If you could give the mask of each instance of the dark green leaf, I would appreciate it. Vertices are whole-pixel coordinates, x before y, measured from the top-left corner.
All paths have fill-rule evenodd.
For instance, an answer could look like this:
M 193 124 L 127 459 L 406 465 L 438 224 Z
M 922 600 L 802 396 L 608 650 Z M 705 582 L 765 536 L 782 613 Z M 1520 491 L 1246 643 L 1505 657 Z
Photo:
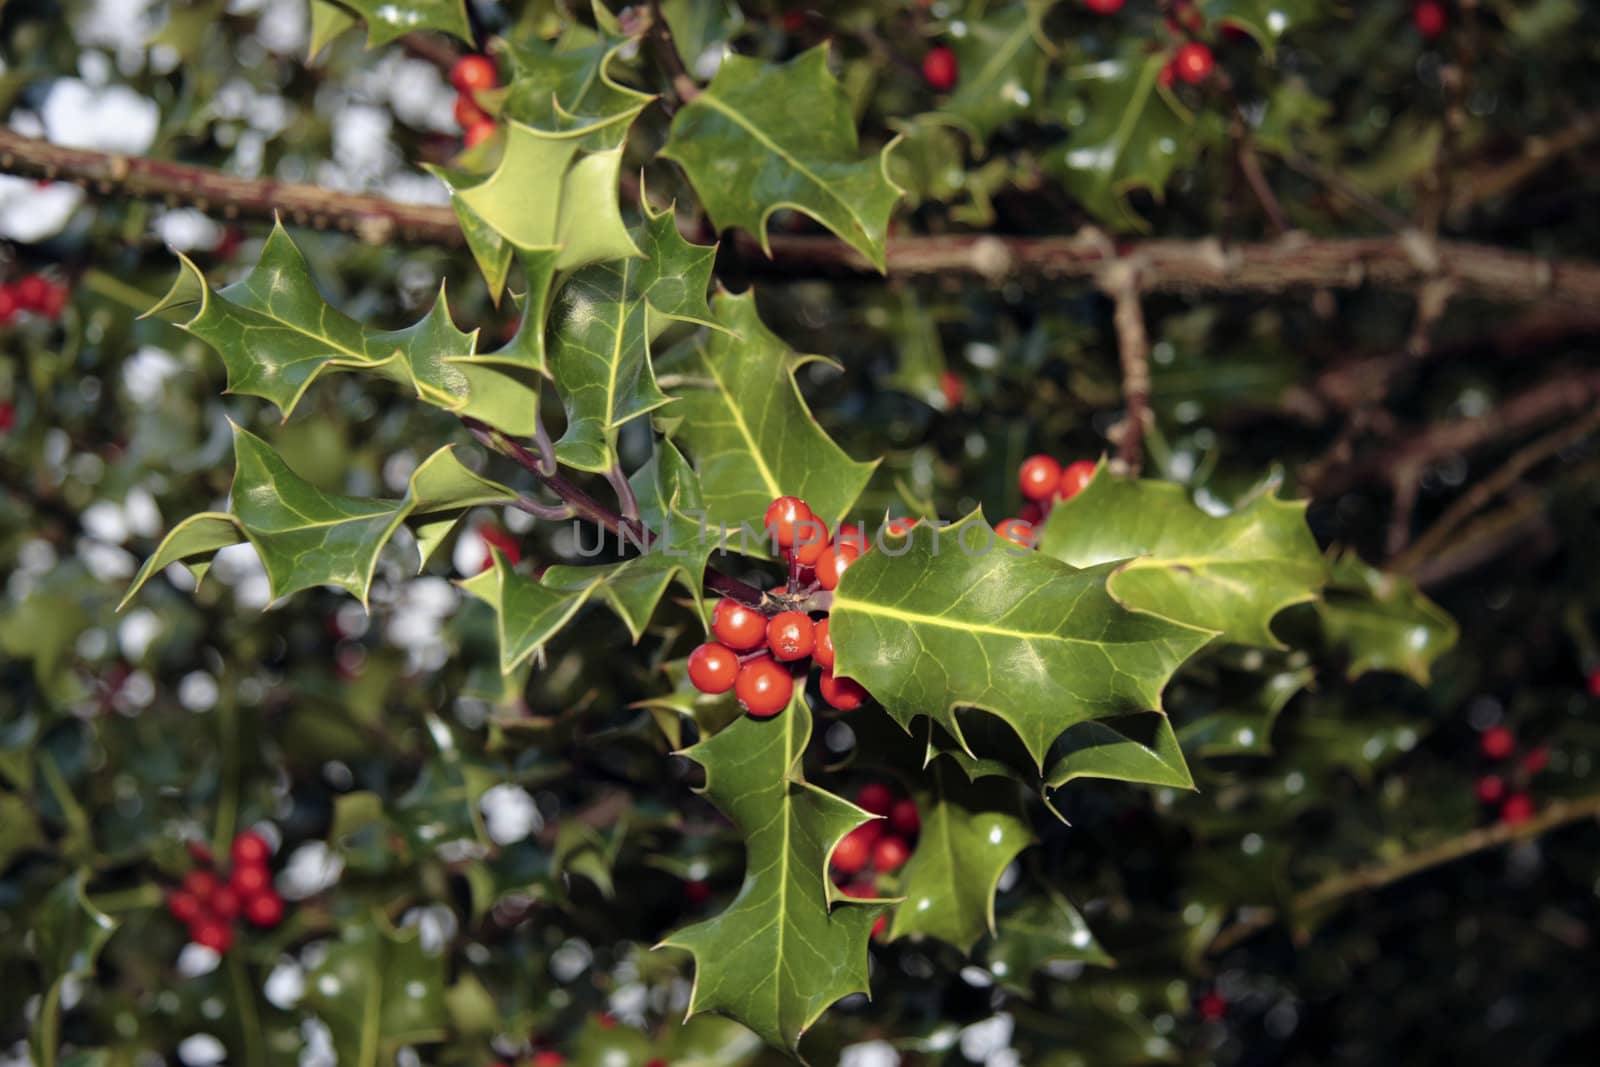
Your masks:
M 306 976 L 306 1004 L 329 1028 L 340 1065 L 371 1067 L 391 1060 L 400 1046 L 444 1039 L 448 1035 L 449 1016 L 445 1001 L 445 957 L 424 953 L 416 930 L 394 931 L 381 916 L 345 924 L 339 940 L 330 945 L 321 963 Z
M 68 980 L 87 978 L 93 974 L 98 956 L 117 928 L 117 923 L 92 905 L 85 895 L 86 874 L 80 872 L 56 884 L 40 907 L 32 912 L 31 936 L 41 984 L 42 999 L 33 1022 L 30 1046 L 34 1061 L 40 1067 L 55 1067 L 60 1047 L 62 985 Z
M 1421 592 L 1411 579 L 1384 573 L 1363 562 L 1356 554 L 1348 553 L 1334 561 L 1325 598 L 1315 606 L 1329 640 L 1351 657 L 1347 673 L 1351 679 L 1369 671 L 1385 670 L 1403 674 L 1422 684 L 1427 684 L 1434 660 L 1454 646 L 1459 632 L 1454 620 Z
M 465 7 L 465 0 L 337 0 L 363 18 L 368 28 L 368 47 L 376 48 L 413 32 L 434 30 L 452 35 L 469 44 L 474 42 Z
M 1048 962 L 1061 961 L 1113 967 L 1114 961 L 1093 935 L 1083 917 L 1066 898 L 1046 887 L 1043 892 L 1029 898 L 1016 910 L 1000 919 L 998 932 L 986 951 L 987 966 L 1001 985 L 1024 995 L 1031 993 L 1030 977 Z
M 981 19 L 961 20 L 959 33 L 953 29 L 948 42 L 958 59 L 959 79 L 955 90 L 940 110 L 970 132 L 979 149 L 1003 123 L 1033 113 L 1041 102 L 1048 59 L 1035 36 L 1036 28 L 1026 8 L 1011 5 Z

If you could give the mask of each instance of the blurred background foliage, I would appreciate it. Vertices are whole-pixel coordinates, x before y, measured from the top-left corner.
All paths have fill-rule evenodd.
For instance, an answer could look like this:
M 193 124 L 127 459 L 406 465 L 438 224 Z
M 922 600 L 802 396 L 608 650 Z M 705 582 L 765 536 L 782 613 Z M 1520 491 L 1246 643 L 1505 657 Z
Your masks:
M 0 395 L 0 1056 L 27 1063 L 27 1035 L 53 1016 L 70 1063 L 239 1062 L 485 1064 L 556 1048 L 580 1065 L 781 1063 L 736 1025 L 708 1017 L 682 1027 L 687 961 L 649 947 L 737 890 L 743 854 L 641 702 L 681 699 L 663 668 L 693 641 L 685 613 L 632 646 L 609 613 L 590 609 L 552 644 L 543 669 L 500 679 L 489 612 L 450 583 L 480 567 L 485 543 L 474 528 L 420 579 L 401 546 L 384 555 L 370 610 L 325 590 L 267 608 L 265 579 L 250 553 L 226 552 L 197 593 L 160 581 L 122 615 L 113 610 L 137 564 L 178 517 L 213 507 L 229 487 L 229 418 L 265 437 L 307 478 L 341 493 L 391 495 L 434 444 L 461 437 L 454 420 L 356 378 L 330 377 L 283 425 L 263 401 L 224 396 L 221 363 L 163 320 L 137 318 L 168 286 L 182 248 L 219 284 L 254 263 L 267 226 L 7 179 L 0 193 L 7 278 L 36 270 L 71 287 L 59 319 L 23 314 L 4 326 Z M 1001 933 L 968 960 L 935 942 L 874 947 L 873 999 L 849 998 L 806 1039 L 812 1063 L 941 1064 L 1582 1063 L 1599 1024 L 1590 994 L 1600 881 L 1593 821 L 1430 868 L 1396 885 L 1297 913 L 1295 893 L 1338 873 L 1456 840 L 1496 817 L 1475 798 L 1482 731 L 1505 724 L 1544 768 L 1515 770 L 1540 803 L 1592 794 L 1600 739 L 1584 677 L 1600 663 L 1595 442 L 1578 436 L 1519 476 L 1501 502 L 1406 568 L 1459 624 L 1461 638 L 1422 685 L 1396 653 L 1352 683 L 1341 652 L 1211 656 L 1186 669 L 1167 696 L 1200 786 L 1195 794 L 1104 784 L 1071 786 L 1031 813 L 1040 842 L 1019 864 L 1060 896 L 1022 898 L 1001 878 Z M 1428 40 L 1396 0 L 1340 6 L 1303 1 L 1281 40 L 1218 33 L 1217 51 L 1289 222 L 1313 234 L 1373 232 L 1385 211 L 1456 236 L 1557 256 L 1589 254 L 1600 231 L 1600 170 L 1569 133 L 1595 121 L 1600 10 L 1569 0 L 1489 0 L 1450 6 L 1450 32 Z M 1529 385 L 1593 373 L 1596 325 L 1455 299 L 1414 355 L 1415 295 L 1357 288 L 1279 298 L 1202 294 L 1148 298 L 1154 378 L 1150 471 L 1225 505 L 1273 469 L 1308 495 L 1318 540 L 1378 562 L 1553 423 L 1509 429 L 1426 458 L 1398 544 L 1386 457 L 1434 428 L 1485 417 Z M 1107 212 L 1059 173 L 1060 148 L 1107 110 L 1127 114 L 1127 84 L 1085 85 L 1089 67 L 1170 45 L 1153 2 L 1104 19 L 1070 2 L 734 4 L 666 2 L 689 71 L 704 80 L 726 49 L 777 61 L 828 39 L 869 148 L 897 136 L 898 233 L 1067 233 L 1092 220 L 1167 236 L 1266 236 L 1270 220 L 1235 172 L 1224 97 L 1178 85 L 1175 98 L 1199 116 L 1164 172 Z M 415 163 L 449 161 L 460 145 L 438 56 L 344 32 L 307 63 L 311 15 L 301 2 L 10 1 L 0 11 L 0 100 L 14 129 L 72 143 L 435 203 L 443 192 Z M 1029 452 L 1099 456 L 1121 401 L 1110 304 L 1089 285 L 1027 278 L 804 279 L 729 242 L 718 271 L 733 289 L 755 282 L 763 316 L 793 347 L 836 359 L 804 368 L 800 384 L 825 427 L 855 457 L 885 453 L 862 510 L 1015 513 L 1015 466 Z M 331 302 L 382 326 L 414 322 L 445 280 L 458 326 L 506 330 L 465 252 L 295 232 Z M 190 945 L 160 895 L 192 865 L 187 842 L 225 843 L 247 825 L 268 834 L 290 918 L 220 958 Z M 482 31 L 521 39 L 550 37 L 589 12 L 533 0 L 472 5 Z M 659 201 L 693 205 L 679 171 L 655 158 L 666 124 L 655 109 L 637 127 L 626 164 Z M 506 512 L 472 520 L 510 533 L 535 564 L 571 557 L 570 533 Z M 966 81 L 947 97 L 925 87 L 916 64 L 938 41 L 954 42 Z M 1218 949 L 1217 931 L 1264 908 L 1293 918 Z M 1336 386 L 1375 366 L 1382 387 L 1348 402 Z M 621 65 L 642 88 L 660 87 L 652 64 L 629 54 Z M 868 780 L 846 764 L 822 779 L 842 792 Z M 1563 146 L 1519 171 L 1532 136 Z M 367 997 L 383 1004 L 378 1047 L 369 1045 Z M 774 232 L 815 232 L 808 220 L 778 216 Z M 685 214 L 685 233 L 710 239 L 705 219 Z M 627 467 L 646 453 L 625 435 Z

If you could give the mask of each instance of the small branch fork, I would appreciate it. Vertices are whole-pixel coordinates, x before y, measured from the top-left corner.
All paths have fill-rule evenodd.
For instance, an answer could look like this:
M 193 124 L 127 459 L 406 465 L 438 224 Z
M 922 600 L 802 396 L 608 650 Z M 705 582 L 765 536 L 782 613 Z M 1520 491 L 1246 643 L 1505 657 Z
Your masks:
M 534 476 L 562 501 L 562 505 L 553 508 L 524 498 L 515 505 L 528 513 L 558 521 L 575 517 L 592 522 L 614 535 L 631 537 L 647 549 L 655 543 L 655 535 L 637 518 L 637 504 L 630 487 L 618 493 L 625 509 L 634 511 L 630 517 L 606 507 L 558 472 L 552 448 L 548 454 L 548 467 L 542 458 L 516 440 L 475 418 L 463 417 L 463 425 L 483 447 L 511 459 Z M 704 585 L 710 592 L 733 598 L 770 616 L 782 607 L 763 590 L 709 567 L 704 577 Z M 628 484 L 618 467 L 606 477 L 614 487 Z M 545 444 L 549 440 L 541 428 L 540 437 Z
M 1567 824 L 1600 817 L 1600 794 L 1594 794 L 1551 803 L 1526 823 L 1514 824 L 1499 823 L 1463 834 L 1428 848 L 1329 878 L 1293 896 L 1285 911 L 1292 917 L 1335 905 L 1354 894 L 1376 890 L 1426 870 L 1508 843 L 1533 839 Z M 1254 936 L 1280 920 L 1279 910 L 1267 908 L 1250 912 L 1218 934 L 1209 947 L 1208 954 L 1218 955 Z

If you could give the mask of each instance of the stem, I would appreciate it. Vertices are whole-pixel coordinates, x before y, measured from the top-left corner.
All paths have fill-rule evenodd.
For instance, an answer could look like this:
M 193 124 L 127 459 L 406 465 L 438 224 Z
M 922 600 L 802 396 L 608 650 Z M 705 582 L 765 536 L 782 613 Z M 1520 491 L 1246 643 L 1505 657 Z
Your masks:
M 605 473 L 605 477 L 617 496 L 622 518 L 637 528 L 640 528 L 638 502 L 627 476 L 619 464 L 613 464 Z
M 1126 414 L 1117 435 L 1118 459 L 1128 473 L 1136 477 L 1142 467 L 1144 427 L 1150 416 L 1149 406 L 1150 382 L 1148 337 L 1141 307 L 1137 268 L 1131 260 L 1124 258 L 1116 262 L 1101 275 L 1100 286 L 1114 301 L 1113 320 L 1117 336 Z
M 647 34 L 658 63 L 667 75 L 671 86 L 670 95 L 676 98 L 676 103 L 666 99 L 663 105 L 669 115 L 676 111 L 678 105 L 691 101 L 700 94 L 701 89 L 684 64 L 673 40 L 671 30 L 662 10 L 660 0 L 649 0 L 650 21 Z
M 1286 910 L 1292 915 L 1337 904 L 1350 896 L 1388 886 L 1412 875 L 1508 843 L 1532 839 L 1563 825 L 1600 815 L 1600 793 L 1552 803 L 1527 822 L 1517 824 L 1495 823 L 1418 851 L 1329 878 L 1293 896 Z M 1281 917 L 1279 911 L 1270 908 L 1253 911 L 1219 933 L 1208 948 L 1208 954 L 1220 954 L 1274 924 Z
M 1431 276 L 1455 280 L 1459 294 L 1501 304 L 1546 301 L 1559 307 L 1590 313 L 1600 305 L 1600 266 L 1579 260 L 1556 260 L 1491 246 L 1452 242 L 1434 244 L 1438 270 L 1423 270 L 1416 261 L 1414 242 L 1392 237 L 1322 239 L 1298 236 L 1280 241 L 1231 246 L 1225 255 L 1214 239 L 1130 241 L 1128 249 L 1140 259 L 1142 288 L 1147 292 L 1226 292 L 1279 294 L 1296 290 L 1374 287 L 1411 291 Z M 282 219 L 295 224 L 346 231 L 372 243 L 407 242 L 457 246 L 464 243 L 453 210 L 445 206 L 406 204 L 374 196 L 340 193 L 313 185 L 236 177 L 208 168 L 59 146 L 0 128 L 0 172 L 38 179 L 75 182 L 108 199 L 186 203 L 222 218 Z M 976 235 L 907 237 L 887 242 L 888 267 L 895 275 L 955 274 L 994 280 L 1019 276 L 1032 282 L 1091 277 L 1106 266 L 1103 249 L 1070 236 L 1005 237 Z M 750 274 L 786 277 L 879 273 L 866 259 L 833 237 L 772 237 L 770 258 L 748 237 L 723 244 L 738 251 L 741 266 Z

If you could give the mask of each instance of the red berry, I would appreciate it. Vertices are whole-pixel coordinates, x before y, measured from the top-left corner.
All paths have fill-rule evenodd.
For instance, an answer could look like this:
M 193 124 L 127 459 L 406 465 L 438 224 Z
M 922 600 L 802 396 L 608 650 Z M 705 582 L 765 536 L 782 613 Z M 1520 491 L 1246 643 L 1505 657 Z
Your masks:
M 715 642 L 707 642 L 694 649 L 688 658 L 688 675 L 692 684 L 700 691 L 715 694 L 725 693 L 734 686 L 740 669 L 737 654 L 726 646 Z
M 544 1050 L 534 1054 L 531 1060 L 532 1067 L 563 1067 L 565 1059 L 561 1053 L 551 1050 Z
M 1170 88 L 1174 83 L 1176 76 L 1174 63 L 1170 61 L 1163 66 L 1158 75 L 1158 82 L 1161 87 L 1166 88 Z
M 1600 698 L 1600 666 L 1591 670 L 1587 677 L 1587 686 L 1588 692 L 1591 697 Z
M 265 866 L 253 864 L 241 864 L 233 868 L 229 883 L 233 891 L 242 899 L 247 900 L 268 889 L 271 883 L 270 873 Z
M 1012 517 L 1002 520 L 995 528 L 996 535 L 1002 539 L 1024 548 L 1034 548 L 1036 543 L 1034 536 L 1032 524 L 1021 518 Z
M 218 887 L 208 902 L 208 909 L 218 920 L 231 921 L 240 914 L 242 903 L 239 893 L 229 885 L 224 884 Z
M 1019 483 L 1023 496 L 1030 500 L 1037 501 L 1048 500 L 1057 491 L 1062 469 L 1059 463 L 1048 455 L 1039 454 L 1030 457 L 1021 464 L 1018 475 Z
M 1504 779 L 1498 775 L 1490 774 L 1480 777 L 1475 784 L 1475 793 L 1480 802 L 1487 804 L 1498 803 L 1505 795 L 1506 787 Z
M 872 842 L 860 834 L 867 826 L 862 826 L 845 835 L 837 844 L 830 859 L 831 865 L 843 874 L 855 874 L 866 867 L 871 854 Z
M 42 275 L 30 274 L 20 279 L 15 285 L 15 299 L 21 308 L 38 311 L 42 310 L 49 297 L 50 284 Z
M 797 524 L 794 544 L 781 550 L 784 558 L 797 564 L 804 570 L 814 568 L 831 543 L 825 527 L 820 521 L 813 519 L 803 519 Z
M 894 792 L 887 783 L 873 782 L 861 787 L 857 797 L 857 803 L 859 807 L 875 815 L 888 816 L 892 810 L 895 800 Z M 874 827 L 878 823 L 868 823 Z
M 714 608 L 712 619 L 712 631 L 722 644 L 736 651 L 749 651 L 758 647 L 765 641 L 767 620 L 761 613 L 731 598 L 722 598 Z
M 835 676 L 831 671 L 823 671 L 819 678 L 819 689 L 822 697 L 833 708 L 843 711 L 850 711 L 860 707 L 869 694 L 860 684 L 849 678 Z
M 1549 747 L 1541 745 L 1530 750 L 1523 756 L 1521 763 L 1523 770 L 1530 775 L 1538 774 L 1547 768 L 1550 754 Z
M 940 389 L 947 408 L 952 409 L 960 408 L 963 404 L 965 387 L 962 379 L 955 371 L 945 370 L 940 377 Z
M 741 705 L 752 717 L 769 718 L 778 714 L 788 705 L 793 693 L 793 678 L 788 670 L 765 656 L 744 664 L 737 675 L 735 691 Z
M 1414 6 L 1413 19 L 1415 26 L 1424 37 L 1435 38 L 1443 33 L 1447 24 L 1447 13 L 1443 4 L 1434 0 L 1422 0 Z
M 498 73 L 494 62 L 484 55 L 467 55 L 456 61 L 449 72 L 449 83 L 461 93 L 470 93 L 495 87 L 498 81 Z
M 1506 798 L 1500 812 L 1500 822 L 1509 825 L 1517 825 L 1529 821 L 1535 815 L 1535 804 L 1530 794 L 1518 792 L 1513 794 Z
M 873 864 L 880 872 L 889 873 L 903 866 L 910 856 L 911 850 L 908 844 L 898 836 L 885 836 L 874 846 L 872 857 Z
M 1227 1001 L 1219 994 L 1215 992 L 1209 992 L 1198 999 L 1197 1010 L 1202 1019 L 1209 1022 L 1219 1022 L 1227 1015 Z
M 1078 460 L 1066 466 L 1063 470 L 1055 492 L 1058 499 L 1070 499 L 1085 488 L 1094 477 L 1097 467 L 1095 462 L 1087 460 Z
M 285 908 L 282 898 L 275 892 L 269 889 L 257 894 L 246 901 L 244 907 L 244 916 L 253 925 L 265 928 L 276 926 L 283 920 Z
M 833 540 L 833 546 L 850 545 L 858 549 L 864 555 L 871 547 L 870 541 L 865 535 L 861 528 L 853 524 L 846 523 L 840 525 Z
M 774 658 L 782 662 L 791 662 L 811 655 L 814 643 L 814 625 L 807 614 L 797 611 L 785 611 L 773 616 L 767 625 L 766 634 L 767 642 Z
M 468 129 L 490 118 L 488 114 L 467 94 L 463 93 L 457 96 L 454 104 L 453 113 L 456 123 L 464 129 Z
M 882 936 L 887 930 L 888 920 L 886 915 L 879 915 L 875 920 L 870 935 L 871 938 L 876 939 Z
M 65 284 L 51 284 L 47 288 L 45 295 L 37 306 L 40 313 L 51 319 L 55 319 L 59 317 L 67 302 L 69 291 Z
M 231 947 L 233 940 L 233 930 L 228 924 L 213 918 L 202 918 L 193 924 L 190 931 L 191 940 L 195 943 L 219 953 L 224 953 Z
M 958 80 L 959 74 L 957 57 L 949 47 L 940 45 L 930 49 L 923 58 L 922 71 L 926 82 L 935 91 L 946 92 L 954 88 Z
M 813 647 L 812 656 L 817 665 L 828 671 L 832 671 L 835 660 L 833 643 L 831 639 L 830 620 L 826 618 L 816 624 L 813 631 Z
M 823 551 L 816 564 L 816 577 L 823 589 L 831 590 L 836 588 L 844 572 L 861 554 L 860 548 L 853 544 L 833 544 Z
M 199 918 L 203 911 L 200 900 L 192 893 L 182 890 L 173 890 L 166 895 L 166 905 L 170 914 L 181 923 L 192 924 Z
M 464 147 L 471 149 L 490 139 L 495 135 L 497 127 L 493 121 L 486 119 L 467 128 L 463 138 Z
M 1485 731 L 1480 738 L 1480 747 L 1483 754 L 1491 759 L 1500 760 L 1507 758 L 1514 751 L 1516 742 L 1513 733 L 1505 726 L 1496 726 Z
M 775 499 L 765 512 L 765 526 L 770 532 L 779 548 L 789 548 L 796 543 L 800 523 L 816 519 L 808 505 L 798 497 L 784 496 Z
M 708 901 L 712 893 L 710 883 L 697 879 L 686 882 L 684 886 L 684 894 L 686 899 L 690 904 L 698 906 Z
M 213 872 L 206 870 L 191 870 L 185 876 L 183 882 L 183 888 L 198 899 L 202 906 L 209 907 L 212 898 L 220 886 L 219 880 Z
M 1092 12 L 1103 15 L 1115 14 L 1123 7 L 1125 0 L 1085 0 L 1085 5 Z
M 14 288 L 9 285 L 0 285 L 0 324 L 6 324 L 10 322 L 20 308 Z
M 871 880 L 856 880 L 841 887 L 841 893 L 853 899 L 872 899 L 878 896 L 877 888 Z
M 231 845 L 230 853 L 233 863 L 254 866 L 265 866 L 269 861 L 272 849 L 265 837 L 255 831 L 247 830 L 236 835 Z
M 920 829 L 920 817 L 916 804 L 908 799 L 901 799 L 894 804 L 889 814 L 889 825 L 894 832 L 906 838 L 916 837 Z
M 1199 84 L 1209 78 L 1215 67 L 1214 57 L 1209 46 L 1196 42 L 1189 42 L 1179 48 L 1174 58 L 1174 64 L 1177 77 L 1190 84 Z

